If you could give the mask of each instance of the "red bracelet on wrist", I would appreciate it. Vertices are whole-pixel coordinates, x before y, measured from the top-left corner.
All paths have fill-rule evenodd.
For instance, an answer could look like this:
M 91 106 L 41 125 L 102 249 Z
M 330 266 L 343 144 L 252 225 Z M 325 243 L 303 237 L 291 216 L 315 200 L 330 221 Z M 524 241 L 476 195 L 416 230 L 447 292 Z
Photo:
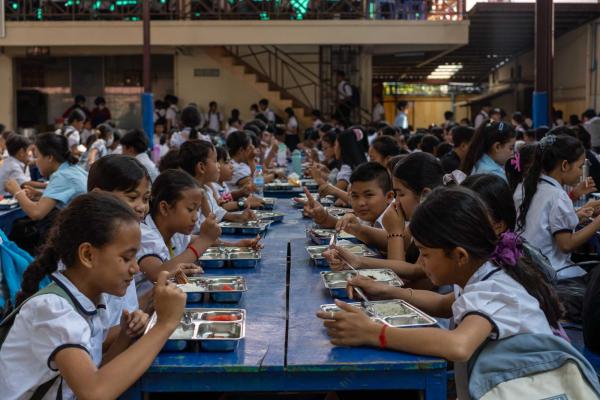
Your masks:
M 573 190 L 569 192 L 568 195 L 571 200 L 577 200 L 575 196 L 574 197 L 574 192 Z
M 193 252 L 197 259 L 200 258 L 200 255 L 198 251 L 190 244 L 189 244 L 187 248 L 191 250 Z
M 387 345 L 386 337 L 385 332 L 387 328 L 387 325 L 383 324 L 379 336 L 379 341 L 381 349 L 385 349 Z

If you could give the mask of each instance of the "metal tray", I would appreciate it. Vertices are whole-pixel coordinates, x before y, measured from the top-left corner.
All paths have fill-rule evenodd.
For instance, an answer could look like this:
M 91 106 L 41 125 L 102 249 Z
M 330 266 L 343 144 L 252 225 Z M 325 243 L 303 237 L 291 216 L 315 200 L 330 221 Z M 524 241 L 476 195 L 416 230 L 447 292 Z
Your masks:
M 263 232 L 267 229 L 271 222 L 266 221 L 262 221 L 256 222 L 252 221 L 250 222 L 222 222 L 219 224 L 221 228 L 223 234 L 242 234 L 255 235 L 259 234 Z
M 300 182 L 301 186 L 305 187 L 310 190 L 317 190 L 319 186 L 317 182 L 313 179 L 300 179 Z
M 279 222 L 283 221 L 285 215 L 284 213 L 268 211 L 256 211 L 255 213 L 257 218 L 261 221 L 266 220 L 266 221 Z
M 329 214 L 334 216 L 337 217 L 341 217 L 346 214 L 350 213 L 354 213 L 353 209 L 352 208 L 334 207 L 325 207 L 325 209 Z
M 331 237 L 335 231 L 334 229 L 310 228 L 307 232 L 307 237 L 313 241 L 317 245 L 325 245 L 329 244 Z M 356 237 L 344 231 L 338 233 L 338 240 L 347 240 L 353 243 L 362 243 Z
M 236 349 L 239 343 L 245 336 L 246 311 L 242 309 L 227 309 L 189 308 L 184 311 L 181 322 L 171 335 L 163 349 L 165 351 L 232 351 Z M 157 316 L 155 312 L 150 319 L 146 329 L 146 333 L 156 324 Z
M 348 303 L 354 306 L 361 308 L 375 321 L 393 327 L 398 328 L 421 327 L 437 325 L 437 320 L 417 308 L 402 300 L 383 300 L 381 301 L 371 301 L 372 309 L 366 309 L 359 303 Z M 341 310 L 334 304 L 325 304 L 320 307 L 322 311 L 329 312 L 337 312 Z
M 187 294 L 187 303 L 198 303 L 207 302 L 209 298 L 212 302 L 227 303 L 235 303 L 240 302 L 243 292 L 247 291 L 246 283 L 244 278 L 240 276 L 202 276 L 198 276 L 188 277 L 189 284 L 178 284 L 178 287 Z
M 259 210 L 272 210 L 275 208 L 276 200 L 275 198 L 263 198 L 264 203 L 263 204 L 262 206 L 257 209 Z
M 235 268 L 251 268 L 255 267 L 261 259 L 261 252 L 248 247 L 232 247 L 220 246 L 218 247 L 211 247 L 204 252 L 197 262 L 204 268 L 222 268 L 228 266 Z
M 297 187 L 286 181 L 277 181 L 265 184 L 264 190 L 267 191 L 291 191 L 296 187 Z
M 3 198 L 0 202 L 0 210 L 9 210 L 15 208 L 19 206 L 17 199 L 13 198 Z
M 308 246 L 307 251 L 310 257 L 314 263 L 317 267 L 329 267 L 329 263 L 323 256 L 323 252 L 327 250 L 330 247 L 327 245 L 323 245 L 321 246 Z M 376 257 L 378 253 L 376 253 L 363 244 L 338 244 L 339 247 L 342 247 L 348 250 L 354 254 L 367 257 Z
M 348 279 L 352 277 L 356 276 L 356 272 L 349 270 L 335 272 L 329 271 L 321 271 L 321 279 L 333 298 L 348 298 L 346 289 Z M 404 283 L 391 269 L 365 269 L 357 271 L 360 275 L 372 278 L 376 281 L 397 287 L 402 287 Z
M 294 207 L 302 209 L 306 204 L 308 200 L 305 194 L 301 193 L 299 196 L 292 198 L 292 204 Z M 321 196 L 317 193 L 311 193 L 311 194 L 315 200 L 315 201 L 319 201 Z

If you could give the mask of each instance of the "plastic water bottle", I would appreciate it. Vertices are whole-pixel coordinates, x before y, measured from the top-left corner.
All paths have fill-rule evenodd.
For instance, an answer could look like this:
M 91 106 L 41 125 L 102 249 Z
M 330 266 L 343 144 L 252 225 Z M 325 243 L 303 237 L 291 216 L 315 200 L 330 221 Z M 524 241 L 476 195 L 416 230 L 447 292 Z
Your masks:
M 253 179 L 255 187 L 255 192 L 261 197 L 263 196 L 264 186 L 265 183 L 264 180 L 262 165 L 257 165 L 256 168 Z
M 302 175 L 302 157 L 301 153 L 297 148 L 292 154 L 292 166 L 293 170 L 297 175 L 301 177 Z
M 286 167 L 287 163 L 287 147 L 284 143 L 280 143 L 278 147 L 277 158 L 277 163 L 279 167 Z

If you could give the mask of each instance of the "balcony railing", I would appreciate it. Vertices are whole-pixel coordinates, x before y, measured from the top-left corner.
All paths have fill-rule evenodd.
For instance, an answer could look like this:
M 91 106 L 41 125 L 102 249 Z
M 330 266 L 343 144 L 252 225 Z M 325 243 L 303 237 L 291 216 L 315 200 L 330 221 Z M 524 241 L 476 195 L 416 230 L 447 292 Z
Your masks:
M 151 0 L 151 19 L 156 20 L 274 20 L 339 19 L 388 19 L 411 20 L 462 20 L 465 15 L 465 0 L 445 1 L 439 0 L 303 0 Z M 7 21 L 125 20 L 136 21 L 142 18 L 142 0 L 5 0 L 5 16 Z

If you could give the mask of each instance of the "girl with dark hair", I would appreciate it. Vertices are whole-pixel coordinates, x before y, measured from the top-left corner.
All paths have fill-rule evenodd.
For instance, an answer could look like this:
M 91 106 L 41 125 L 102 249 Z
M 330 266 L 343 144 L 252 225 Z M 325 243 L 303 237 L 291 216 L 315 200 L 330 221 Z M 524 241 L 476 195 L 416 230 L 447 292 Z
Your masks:
M 503 167 L 508 159 L 513 155 L 513 151 L 515 140 L 515 132 L 511 126 L 502 122 L 489 122 L 480 126 L 475 133 L 470 143 L 468 151 L 461 165 L 461 170 L 466 174 L 491 173 L 499 176 L 506 180 L 506 176 Z
M 112 146 L 113 140 L 113 129 L 107 124 L 102 124 L 97 127 L 96 131 L 96 135 L 97 139 L 89 147 L 88 145 L 86 150 L 87 156 L 87 161 L 85 164 L 85 168 L 89 170 L 90 166 L 95 162 L 108 154 L 108 147 Z
M 390 159 L 391 158 L 400 154 L 401 154 L 401 148 L 395 138 L 390 136 L 380 136 L 374 140 L 368 152 L 369 157 L 371 161 L 377 162 L 385 167 Z
M 18 201 L 20 206 L 27 216 L 33 220 L 43 220 L 55 207 L 64 208 L 74 197 L 86 192 L 87 172 L 77 165 L 78 160 L 71 153 L 68 146 L 68 141 L 66 137 L 52 133 L 45 133 L 37 136 L 34 147 L 34 151 L 37 156 L 36 164 L 42 176 L 49 179 L 48 184 L 43 193 L 28 188 L 22 189 L 16 181 L 12 180 L 7 181 L 6 186 L 7 191 Z
M 290 151 L 294 151 L 297 147 L 300 141 L 299 136 L 299 126 L 298 121 L 292 108 L 289 107 L 284 110 L 287 116 L 286 131 L 286 137 L 285 142 L 288 147 Z
M 577 138 L 564 135 L 550 135 L 539 141 L 532 164 L 522 184 L 517 187 L 514 194 L 514 201 L 518 211 L 517 228 L 526 240 L 545 254 L 561 279 L 585 275 L 585 271 L 571 262 L 570 253 L 583 244 L 600 229 L 600 217 L 594 218 L 584 229 L 574 232 L 580 220 L 588 220 L 594 213 L 594 207 L 583 206 L 576 214 L 572 201 L 562 185 L 576 185 L 580 179 L 585 158 L 585 149 Z
M 351 346 L 369 345 L 413 353 L 442 357 L 457 363 L 457 383 L 460 398 L 470 398 L 465 391 L 467 382 L 466 367 L 462 362 L 467 362 L 487 339 L 497 340 L 523 333 L 552 335 L 551 325 L 557 327 L 560 313 L 556 303 L 549 301 L 552 297 L 546 285 L 541 285 L 538 274 L 524 265 L 510 253 L 496 253 L 498 239 L 490 222 L 486 207 L 474 192 L 457 186 L 456 188 L 437 188 L 428 195 L 412 215 L 410 231 L 421 254 L 420 259 L 425 272 L 435 285 L 454 285 L 454 291 L 444 295 L 432 292 L 365 283 L 363 289 L 370 284 L 373 290 L 366 290 L 371 298 L 398 298 L 407 301 L 431 315 L 452 319 L 456 329 L 420 328 L 408 329 L 386 328 L 372 321 L 364 312 L 341 301 L 336 302 L 342 311 L 334 314 L 319 311 L 318 316 L 322 318 L 334 345 Z
M 138 129 L 135 129 L 128 132 L 122 137 L 120 141 L 122 148 L 122 154 L 135 157 L 147 170 L 153 182 L 159 174 L 156 164 L 152 161 L 148 155 L 148 139 L 144 132 Z
M 349 184 L 349 179 L 354 168 L 367 161 L 364 152 L 359 143 L 362 139 L 362 132 L 358 129 L 350 129 L 341 133 L 337 136 L 334 148 L 336 160 L 341 164 L 339 171 L 336 177 L 336 187 L 343 190 L 346 190 Z
M 173 148 L 178 148 L 188 140 L 200 139 L 211 142 L 210 137 L 202 134 L 197 131 L 197 129 L 202 123 L 202 117 L 198 109 L 193 106 L 187 106 L 181 112 L 181 123 L 182 127 L 181 131 L 177 132 L 172 135 L 170 143 Z
M 60 215 L 47 240 L 43 250 L 26 271 L 19 298 L 22 306 L 0 350 L 0 397 L 4 399 L 29 399 L 34 392 L 45 398 L 84 398 L 98 392 L 109 398 L 117 398 L 142 375 L 154 360 L 180 321 L 186 301 L 186 295 L 173 284 L 168 282 L 166 272 L 159 274 L 154 291 L 154 308 L 158 316 L 158 323 L 144 335 L 148 316 L 139 310 L 119 315 L 121 328 L 118 336 L 103 354 L 103 341 L 115 318 L 107 307 L 107 296 L 123 296 L 138 270 L 135 255 L 140 243 L 140 229 L 138 219 L 129 207 L 114 196 L 104 193 L 89 193 L 76 198 Z M 38 293 L 40 280 L 51 273 L 53 283 Z M 61 261 L 66 268 L 58 273 L 57 266 Z
M 80 134 L 84 127 L 85 122 L 87 118 L 86 113 L 80 109 L 77 108 L 72 111 L 68 117 L 65 126 L 61 132 L 68 140 L 69 151 L 76 156 L 80 156 L 80 152 L 78 147 L 81 143 L 81 138 Z
M 508 159 L 505 165 L 505 171 L 509 187 L 513 193 L 521 182 L 522 183 L 527 171 L 530 169 L 537 147 L 535 144 L 525 144 L 518 149 L 512 157 Z
M 396 199 L 384 213 L 382 219 L 382 224 L 388 235 L 387 248 L 388 252 L 387 259 L 379 259 L 357 256 L 340 247 L 335 247 L 336 253 L 331 253 L 330 265 L 335 265 L 341 268 L 344 261 L 356 268 L 391 268 L 401 277 L 412 282 L 413 285 L 422 284 L 417 282 L 424 278 L 422 267 L 417 264 L 407 262 L 407 252 L 411 243 L 411 238 L 406 229 L 406 221 L 411 221 L 413 213 L 422 200 L 435 188 L 442 185 L 444 173 L 440 161 L 430 154 L 420 152 L 411 154 L 401 159 L 396 165 L 393 172 L 393 189 Z
M 256 159 L 255 149 L 251 137 L 247 131 L 239 131 L 231 133 L 228 137 L 226 144 L 231 158 L 231 162 L 233 166 L 233 176 L 227 183 L 233 191 L 241 190 L 246 186 L 252 184 L 252 179 L 256 166 Z
M 161 271 L 167 271 L 172 275 L 181 269 L 186 273 L 197 273 L 203 271 L 194 263 L 219 237 L 221 232 L 214 214 L 210 214 L 200 226 L 199 235 L 192 235 L 197 223 L 205 194 L 194 178 L 184 171 L 178 170 L 167 170 L 159 175 L 152 186 L 150 206 L 150 212 L 141 225 L 142 236 L 141 247 L 136 256 L 141 270 L 136 276 L 136 285 L 139 298 L 151 289 L 152 285 Z

